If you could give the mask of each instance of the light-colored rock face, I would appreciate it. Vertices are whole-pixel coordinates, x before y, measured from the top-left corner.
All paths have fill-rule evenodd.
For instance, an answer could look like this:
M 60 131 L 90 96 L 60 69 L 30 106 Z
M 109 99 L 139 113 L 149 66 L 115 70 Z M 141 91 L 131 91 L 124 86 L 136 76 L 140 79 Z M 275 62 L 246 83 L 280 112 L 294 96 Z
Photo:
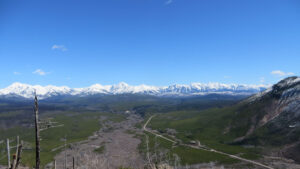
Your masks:
M 257 94 L 240 103 L 236 110 L 239 118 L 238 117 L 230 127 L 229 133 L 232 132 L 238 136 L 232 141 L 247 144 L 256 144 L 274 146 L 279 146 L 283 147 L 280 154 L 287 158 L 300 162 L 300 150 L 299 152 L 300 144 L 300 137 L 299 133 L 300 129 L 300 77 L 291 77 L 281 81 L 262 93 Z M 245 129 L 245 132 L 241 132 L 237 134 L 233 131 L 242 131 L 238 129 Z
M 242 85 L 232 84 L 210 83 L 205 84 L 201 83 L 193 83 L 189 85 L 177 85 L 179 84 L 164 87 L 150 86 L 147 85 L 131 86 L 123 82 L 116 85 L 104 85 L 96 84 L 89 87 L 83 88 L 71 88 L 64 86 L 59 87 L 51 85 L 45 86 L 35 85 L 31 85 L 19 83 L 14 83 L 6 88 L 0 90 L 0 96 L 5 97 L 19 96 L 26 98 L 33 98 L 35 91 L 40 99 L 48 98 L 54 96 L 65 95 L 82 96 L 100 94 L 139 94 L 143 94 L 161 96 L 167 95 L 182 96 L 198 95 L 213 94 L 219 94 L 242 95 L 251 95 L 258 92 L 265 90 L 270 85 Z
M 292 78 L 288 78 L 281 81 L 277 84 L 273 86 L 272 90 L 269 94 L 276 98 L 270 108 L 272 109 L 264 116 L 265 121 L 262 121 L 262 125 L 272 120 L 276 120 L 275 118 L 279 117 L 278 118 L 279 121 L 281 117 L 278 116 L 284 116 L 286 124 L 287 123 L 292 123 L 287 125 L 294 125 L 298 126 L 300 122 L 296 120 L 296 119 L 300 118 L 300 78 L 298 77 L 290 77 Z
M 281 81 L 270 88 L 249 98 L 242 102 L 244 106 L 248 107 L 246 110 L 250 112 L 243 112 L 246 113 L 250 113 L 253 115 L 249 119 L 250 123 L 246 133 L 242 136 L 236 139 L 236 141 L 240 141 L 246 138 L 253 133 L 257 129 L 267 124 L 272 124 L 273 127 L 281 131 L 291 132 L 294 130 L 300 129 L 300 77 L 291 77 Z

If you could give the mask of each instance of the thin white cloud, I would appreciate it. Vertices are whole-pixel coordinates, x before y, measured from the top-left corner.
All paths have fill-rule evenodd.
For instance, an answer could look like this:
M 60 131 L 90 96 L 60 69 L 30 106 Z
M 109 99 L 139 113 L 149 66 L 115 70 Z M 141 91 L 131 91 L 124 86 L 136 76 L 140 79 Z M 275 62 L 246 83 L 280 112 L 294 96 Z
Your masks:
M 40 69 L 38 69 L 33 72 L 31 73 L 43 76 L 47 74 L 49 74 L 44 71 Z
M 230 76 L 225 75 L 223 78 L 228 79 L 232 77 Z
M 165 5 L 168 5 L 172 3 L 174 1 L 172 0 L 167 0 L 165 3 Z
M 265 82 L 265 78 L 263 77 L 260 78 L 260 83 L 264 83 Z
M 56 50 L 67 51 L 67 48 L 63 45 L 56 45 L 55 43 L 52 47 L 52 50 Z
M 16 71 L 12 73 L 15 75 L 21 75 L 21 73 L 20 72 L 16 72 Z
M 271 72 L 272 75 L 281 76 L 279 77 L 286 76 L 290 76 L 295 74 L 292 72 L 284 72 L 279 70 L 275 70 Z

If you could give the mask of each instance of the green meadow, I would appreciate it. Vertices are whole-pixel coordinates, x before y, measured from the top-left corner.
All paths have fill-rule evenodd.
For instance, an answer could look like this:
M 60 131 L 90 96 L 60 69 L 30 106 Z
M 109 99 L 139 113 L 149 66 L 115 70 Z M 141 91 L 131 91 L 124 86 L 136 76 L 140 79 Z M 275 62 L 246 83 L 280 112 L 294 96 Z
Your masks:
M 209 109 L 201 111 L 178 111 L 160 114 L 157 115 L 149 122 L 148 127 L 156 130 L 163 134 L 166 134 L 166 129 L 170 128 L 176 130 L 176 138 L 180 139 L 185 143 L 189 143 L 190 141 L 199 140 L 201 144 L 203 144 L 211 148 L 224 152 L 231 154 L 238 155 L 250 159 L 256 159 L 260 158 L 260 154 L 261 150 L 258 148 L 246 148 L 239 145 L 230 144 L 236 135 L 233 133 L 225 133 L 229 129 L 225 128 L 230 124 L 232 115 L 236 108 L 231 107 L 229 108 L 217 108 Z M 190 150 L 187 148 L 179 148 L 179 152 L 186 153 L 183 157 L 189 157 L 189 159 L 193 159 L 194 157 L 193 153 L 187 153 L 188 152 L 192 152 L 197 150 Z M 209 155 L 204 158 L 208 158 L 210 153 L 204 152 L 203 153 Z M 215 155 L 211 157 L 216 157 L 219 155 Z

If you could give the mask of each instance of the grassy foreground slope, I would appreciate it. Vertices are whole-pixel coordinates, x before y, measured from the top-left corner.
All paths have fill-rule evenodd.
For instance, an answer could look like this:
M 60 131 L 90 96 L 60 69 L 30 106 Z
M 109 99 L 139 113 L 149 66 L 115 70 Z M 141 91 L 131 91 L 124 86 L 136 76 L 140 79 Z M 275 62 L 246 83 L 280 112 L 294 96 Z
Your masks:
M 152 156 L 156 153 L 157 154 L 166 153 L 166 157 L 170 159 L 171 164 L 174 163 L 174 157 L 175 155 L 179 157 L 179 161 L 181 165 L 185 166 L 186 165 L 190 165 L 202 163 L 206 163 L 215 162 L 221 164 L 230 164 L 238 162 L 238 160 L 230 158 L 230 157 L 216 153 L 198 149 L 195 149 L 180 145 L 172 145 L 172 143 L 166 140 L 159 137 L 155 137 L 153 134 L 146 132 L 145 131 L 145 135 L 141 136 L 138 137 L 140 137 L 142 141 L 139 147 L 140 151 L 145 154 L 146 154 L 147 150 L 146 143 L 147 145 L 146 136 L 148 136 L 149 148 L 150 153 Z M 152 161 L 156 161 L 154 157 Z
M 199 140 L 201 144 L 203 144 L 207 146 L 215 149 L 221 151 L 231 154 L 239 155 L 242 157 L 250 159 L 256 159 L 260 157 L 259 152 L 261 151 L 257 148 L 246 148 L 239 145 L 234 145 L 230 144 L 232 140 L 236 137 L 238 132 L 245 132 L 243 131 L 227 132 L 229 124 L 231 124 L 235 111 L 237 107 L 233 106 L 234 107 L 220 108 L 216 108 L 200 111 L 180 111 L 161 114 L 154 117 L 149 124 L 149 128 L 150 127 L 157 130 L 162 133 L 167 133 L 167 129 L 175 129 L 176 132 L 175 136 L 184 142 L 189 143 L 190 141 Z

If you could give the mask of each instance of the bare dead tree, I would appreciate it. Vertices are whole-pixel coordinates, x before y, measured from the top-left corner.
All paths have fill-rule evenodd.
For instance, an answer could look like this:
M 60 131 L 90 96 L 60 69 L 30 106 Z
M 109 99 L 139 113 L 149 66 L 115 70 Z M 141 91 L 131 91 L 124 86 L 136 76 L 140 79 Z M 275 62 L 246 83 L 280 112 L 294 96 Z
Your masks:
M 67 156 L 66 151 L 67 151 L 66 147 L 67 143 L 66 144 L 67 140 L 67 138 L 65 135 L 64 143 L 64 147 L 65 151 L 64 156 L 64 164 L 65 162 L 64 168 L 67 169 Z
M 16 143 L 17 141 L 16 146 L 16 153 L 15 153 L 12 165 L 12 167 L 13 169 L 16 165 L 17 161 L 17 157 L 19 149 L 19 136 L 17 136 L 17 138 Z
M 215 163 L 214 162 L 210 162 L 210 168 L 213 169 L 215 168 Z
M 54 160 L 54 169 L 56 169 L 56 160 Z
M 158 163 L 158 157 L 157 150 L 159 146 L 159 144 L 157 140 L 157 136 L 155 134 L 154 143 L 154 155 L 156 163 Z
M 39 122 L 40 132 L 45 131 L 43 130 L 47 130 L 51 128 L 62 127 L 65 125 L 63 124 L 58 124 L 58 122 L 54 122 L 53 123 L 52 118 L 47 118 L 49 119 L 40 120 Z
M 73 155 L 72 162 L 73 169 L 75 169 L 75 157 Z
M 174 158 L 174 169 L 176 169 L 180 167 L 180 159 L 178 155 L 177 154 L 173 154 Z
M 149 143 L 149 137 L 146 133 L 145 137 L 146 139 L 146 152 L 147 150 L 146 154 L 148 163 L 151 168 L 155 168 L 154 167 L 152 164 L 150 156 Z
M 21 161 L 21 157 L 23 145 L 23 141 L 20 142 L 22 143 L 18 146 L 18 150 L 17 153 L 18 151 L 17 158 L 15 168 L 16 169 L 17 169 Z
M 153 140 L 150 140 L 154 142 L 153 149 L 153 151 L 150 151 L 150 149 L 149 145 L 150 145 L 149 141 L 149 137 L 146 133 L 145 135 L 145 139 L 146 153 L 146 157 L 147 163 L 145 166 L 150 169 L 163 169 L 172 168 L 176 169 L 183 168 L 180 164 L 180 157 L 176 154 L 171 152 L 170 150 L 160 147 L 160 144 L 158 138 L 156 137 L 155 136 Z M 186 168 L 189 166 L 185 166 Z
M 51 128 L 60 127 L 65 126 L 62 124 L 58 124 L 58 122 L 54 122 L 49 119 L 48 119 L 45 121 L 40 121 L 39 118 L 39 112 L 38 101 L 37 96 L 35 91 L 35 98 L 34 100 L 35 104 L 34 108 L 35 118 L 35 131 L 36 153 L 36 169 L 39 169 L 40 167 L 40 142 L 42 139 L 40 137 L 40 132 Z M 53 124 L 56 124 L 56 125 Z
M 7 145 L 6 143 L 7 147 L 7 154 L 8 164 L 8 168 L 10 168 L 10 150 L 9 139 L 7 139 Z
M 0 157 L 0 160 L 4 158 L 5 158 L 5 154 L 4 156 L 3 154 L 4 150 L 1 150 L 0 155 L 2 156 L 3 155 L 3 157 Z M 4 143 L 4 140 L 0 140 L 0 145 Z
M 21 159 L 22 147 L 23 143 L 21 140 L 21 144 L 17 143 L 16 154 L 14 154 L 13 159 L 13 161 L 10 169 L 17 169 L 20 163 Z
M 36 150 L 36 169 L 40 169 L 40 136 L 39 125 L 38 110 L 38 101 L 36 93 L 35 94 L 35 105 L 34 109 L 35 115 L 35 134 Z
M 17 169 L 20 163 L 21 159 L 21 155 L 22 151 L 23 142 L 22 140 L 20 145 L 19 142 L 19 136 L 17 136 L 17 141 L 16 141 L 17 143 L 15 147 L 10 147 L 10 142 L 8 138 L 7 141 L 7 153 L 8 165 L 8 169 Z M 10 149 L 13 149 L 11 148 L 16 148 L 16 152 L 17 153 L 13 154 L 12 162 L 11 163 L 10 154 Z

